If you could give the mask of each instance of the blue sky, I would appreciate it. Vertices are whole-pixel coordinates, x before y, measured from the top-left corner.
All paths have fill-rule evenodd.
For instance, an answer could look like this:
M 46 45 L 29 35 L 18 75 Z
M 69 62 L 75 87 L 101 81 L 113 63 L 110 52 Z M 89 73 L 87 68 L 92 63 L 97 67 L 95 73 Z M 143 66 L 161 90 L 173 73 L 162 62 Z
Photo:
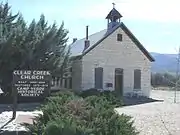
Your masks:
M 79 39 L 85 37 L 85 26 L 89 24 L 89 34 L 92 34 L 106 28 L 107 26 L 107 22 L 105 18 L 108 13 L 112 8 L 112 2 L 116 2 L 116 8 L 123 16 L 122 20 L 126 25 L 145 47 L 149 51 L 153 52 L 166 53 L 177 53 L 178 46 L 180 46 L 180 16 L 180 7 L 179 9 L 180 1 L 178 0 L 8 0 L 9 4 L 12 6 L 12 12 L 15 13 L 20 11 L 27 22 L 30 23 L 34 17 L 37 21 L 43 12 L 50 25 L 55 21 L 59 26 L 63 20 L 65 24 L 65 28 L 69 30 L 69 43 L 71 43 L 73 38 L 75 37 Z M 3 2 L 7 1 L 7 0 L 2 0 Z

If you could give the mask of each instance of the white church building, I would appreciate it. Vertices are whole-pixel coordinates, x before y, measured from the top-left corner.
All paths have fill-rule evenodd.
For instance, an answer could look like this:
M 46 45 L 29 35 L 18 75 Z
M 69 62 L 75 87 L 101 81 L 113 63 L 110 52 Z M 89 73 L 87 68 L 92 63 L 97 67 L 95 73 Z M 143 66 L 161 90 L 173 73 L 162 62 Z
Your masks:
M 113 8 L 106 17 L 108 24 L 107 28 L 91 35 L 88 35 L 88 26 L 86 26 L 86 37 L 80 40 L 74 39 L 71 45 L 71 57 L 73 61 L 71 70 L 73 75 L 70 78 L 68 83 L 70 88 L 74 90 L 86 90 L 90 89 L 109 90 L 114 90 L 123 95 L 132 94 L 139 94 L 143 96 L 149 97 L 151 89 L 151 63 L 155 60 L 126 26 L 121 20 L 122 16 L 113 6 Z

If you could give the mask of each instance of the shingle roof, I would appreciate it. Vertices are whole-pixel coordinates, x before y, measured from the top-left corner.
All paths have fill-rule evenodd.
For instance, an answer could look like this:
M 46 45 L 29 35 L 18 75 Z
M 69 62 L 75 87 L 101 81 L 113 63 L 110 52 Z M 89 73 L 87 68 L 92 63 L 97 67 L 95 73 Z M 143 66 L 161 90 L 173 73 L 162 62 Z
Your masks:
M 72 58 L 74 56 L 81 56 L 81 57 L 85 55 L 94 48 L 105 39 L 111 34 L 118 28 L 121 27 L 122 29 L 131 39 L 144 54 L 150 61 L 155 61 L 153 57 L 150 54 L 143 46 L 138 40 L 132 33 L 125 25 L 125 24 L 121 22 L 120 24 L 115 27 L 110 31 L 106 29 L 91 35 L 88 37 L 90 41 L 90 46 L 84 51 L 83 52 L 84 48 L 84 44 L 85 38 L 75 41 L 74 43 L 70 45 L 71 49 L 71 54 Z

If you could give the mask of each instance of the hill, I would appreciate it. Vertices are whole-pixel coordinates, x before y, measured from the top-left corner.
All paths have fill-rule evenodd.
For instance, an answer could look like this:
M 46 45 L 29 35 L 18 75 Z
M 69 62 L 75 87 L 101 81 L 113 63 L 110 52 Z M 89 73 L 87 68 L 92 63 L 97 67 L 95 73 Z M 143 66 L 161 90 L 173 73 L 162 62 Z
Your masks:
M 151 52 L 151 55 L 155 58 L 155 62 L 153 62 L 152 67 L 152 71 L 155 72 L 168 72 L 175 73 L 177 68 L 177 54 L 163 54 L 159 53 Z

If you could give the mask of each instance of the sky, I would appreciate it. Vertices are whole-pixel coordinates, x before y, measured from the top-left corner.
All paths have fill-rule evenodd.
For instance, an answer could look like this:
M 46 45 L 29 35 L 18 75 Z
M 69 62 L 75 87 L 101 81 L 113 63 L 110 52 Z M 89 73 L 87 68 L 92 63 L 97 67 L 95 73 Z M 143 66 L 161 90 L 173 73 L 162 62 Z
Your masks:
M 112 5 L 113 1 L 116 4 L 115 7 L 123 16 L 121 20 L 139 40 L 144 46 L 147 50 L 151 52 L 166 53 L 177 53 L 180 45 L 180 10 L 179 6 L 180 4 L 180 0 L 0 0 L 0 1 L 4 2 L 8 1 L 11 6 L 12 13 L 21 12 L 25 20 L 29 23 L 34 19 L 39 20 L 41 14 L 45 15 L 46 19 L 50 25 L 55 21 L 59 26 L 64 20 L 65 27 L 69 32 L 69 39 L 68 43 L 71 43 L 73 38 L 81 39 L 81 38 L 85 37 L 85 28 L 87 24 L 89 27 L 89 35 L 99 31 L 107 28 L 107 21 L 105 18 L 113 6 Z

